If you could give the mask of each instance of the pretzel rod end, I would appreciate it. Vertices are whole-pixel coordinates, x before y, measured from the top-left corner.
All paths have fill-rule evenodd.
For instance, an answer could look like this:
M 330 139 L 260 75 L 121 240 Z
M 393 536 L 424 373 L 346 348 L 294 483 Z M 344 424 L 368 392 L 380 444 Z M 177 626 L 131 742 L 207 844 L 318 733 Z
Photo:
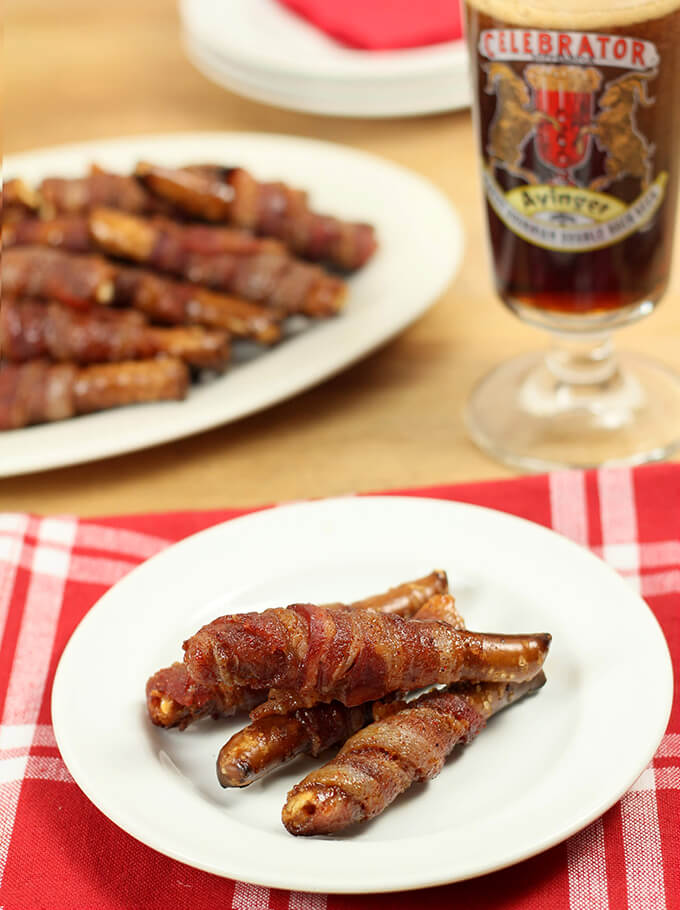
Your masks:
M 223 788 L 232 788 L 230 787 L 242 788 L 247 786 L 255 780 L 252 767 L 246 758 L 242 758 L 232 762 L 225 759 L 223 755 L 224 747 L 223 747 L 217 759 L 217 777 L 220 784 Z
M 328 833 L 348 826 L 360 818 L 355 802 L 338 788 L 328 787 L 321 789 L 310 787 L 290 795 L 282 811 L 282 821 L 287 830 L 295 836 L 311 836 Z
M 216 765 L 218 781 L 222 787 L 244 787 L 255 781 L 259 775 L 255 766 L 263 746 L 262 738 L 251 726 L 247 726 L 236 734 L 222 747 L 218 756 Z M 233 748 L 236 742 L 238 748 Z

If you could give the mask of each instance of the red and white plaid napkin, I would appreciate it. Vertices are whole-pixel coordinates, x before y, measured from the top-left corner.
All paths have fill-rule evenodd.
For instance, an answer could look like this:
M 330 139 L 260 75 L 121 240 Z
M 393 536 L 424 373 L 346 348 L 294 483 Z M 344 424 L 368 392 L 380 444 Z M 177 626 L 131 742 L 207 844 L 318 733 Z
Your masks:
M 79 520 L 72 517 L 35 518 L 24 514 L 0 514 L 0 907 L 6 910 L 182 910 L 205 910 L 402 910 L 413 907 L 536 910 L 657 910 L 680 907 L 680 696 L 676 696 L 669 728 L 654 759 L 623 799 L 584 831 L 546 853 L 501 872 L 467 882 L 426 891 L 379 896 L 329 896 L 282 892 L 217 878 L 175 862 L 138 843 L 102 815 L 77 788 L 57 751 L 50 721 L 51 685 L 58 659 L 75 626 L 105 590 L 143 560 L 184 536 L 242 513 L 232 510 Z M 673 655 L 677 686 L 680 667 L 680 464 L 639 469 L 559 474 L 483 484 L 437 487 L 400 493 L 475 503 L 514 513 L 559 531 L 601 555 L 645 597 L 663 627 Z M 630 718 L 630 735 L 635 737 L 635 717 Z M 630 655 L 630 671 L 636 672 L 634 655 Z

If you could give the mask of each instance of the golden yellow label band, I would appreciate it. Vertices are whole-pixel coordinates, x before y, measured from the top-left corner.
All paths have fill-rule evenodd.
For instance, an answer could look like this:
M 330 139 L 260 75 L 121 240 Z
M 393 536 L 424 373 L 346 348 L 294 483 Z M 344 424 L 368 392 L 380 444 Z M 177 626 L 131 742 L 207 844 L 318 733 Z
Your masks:
M 598 223 L 606 222 L 625 212 L 627 207 L 621 200 L 610 195 L 576 187 L 544 185 L 518 187 L 508 192 L 505 198 L 519 212 L 529 217 L 545 212 L 561 213 L 586 218 Z
M 490 204 L 498 216 L 511 231 L 534 245 L 551 250 L 569 252 L 584 252 L 607 247 L 617 243 L 643 228 L 650 222 L 664 199 L 668 177 L 667 172 L 661 172 L 634 202 L 628 205 L 614 196 L 577 187 L 554 185 L 526 185 L 514 188 L 506 193 L 499 185 L 490 169 L 486 168 L 484 174 L 485 193 Z

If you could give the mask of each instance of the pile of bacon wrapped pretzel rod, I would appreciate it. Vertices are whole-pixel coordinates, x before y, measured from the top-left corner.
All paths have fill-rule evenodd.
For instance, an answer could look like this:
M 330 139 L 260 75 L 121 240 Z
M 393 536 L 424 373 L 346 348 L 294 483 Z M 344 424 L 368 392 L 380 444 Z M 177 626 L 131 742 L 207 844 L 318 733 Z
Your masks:
M 183 399 L 197 370 L 224 370 L 233 346 L 245 339 L 268 348 L 284 337 L 289 316 L 300 315 L 315 321 L 339 314 L 348 290 L 343 276 L 362 267 L 376 251 L 376 234 L 370 225 L 345 221 L 313 211 L 305 192 L 277 182 L 259 182 L 244 169 L 207 165 L 167 168 L 140 162 L 132 175 L 119 175 L 94 166 L 85 178 L 47 178 L 34 188 L 17 178 L 4 182 L 2 217 L 2 304 L 0 308 L 0 431 L 137 402 Z
M 249 710 L 251 722 L 224 743 L 217 760 L 217 777 L 222 787 L 245 787 L 303 754 L 315 757 L 332 748 L 338 753 L 290 790 L 281 815 L 284 826 L 292 835 L 328 835 L 378 815 L 415 782 L 427 781 L 438 774 L 455 745 L 469 742 L 483 729 L 488 718 L 511 703 L 539 689 L 546 682 L 542 668 L 552 639 L 549 634 L 505 635 L 468 632 L 449 591 L 446 573 L 440 570 L 355 603 L 300 604 L 253 613 L 226 615 L 204 626 L 183 644 L 185 660 L 158 671 L 146 683 L 146 702 L 150 720 L 159 727 L 183 729 L 204 717 L 220 718 Z

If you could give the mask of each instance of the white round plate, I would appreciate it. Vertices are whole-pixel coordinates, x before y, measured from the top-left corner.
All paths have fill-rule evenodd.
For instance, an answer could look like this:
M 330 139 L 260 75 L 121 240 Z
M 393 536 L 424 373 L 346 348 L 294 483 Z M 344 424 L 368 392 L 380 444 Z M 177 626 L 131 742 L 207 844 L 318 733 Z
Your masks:
M 207 77 L 236 92 L 280 107 L 335 116 L 379 117 L 420 115 L 468 107 L 470 98 L 466 46 L 463 40 L 407 50 L 371 52 L 344 47 L 273 0 L 181 0 L 180 7 L 185 43 L 190 59 Z
M 460 504 L 416 498 L 348 498 L 284 506 L 211 528 L 175 545 L 138 568 L 111 589 L 80 623 L 61 658 L 53 688 L 52 717 L 59 749 L 76 782 L 101 811 L 131 835 L 166 855 L 209 872 L 271 887 L 324 892 L 379 892 L 437 885 L 483 874 L 527 858 L 565 839 L 608 809 L 635 780 L 652 756 L 666 728 L 672 697 L 672 668 L 665 640 L 650 610 L 619 576 L 588 552 L 544 528 L 501 513 Z M 151 672 L 179 658 L 181 641 L 218 615 L 302 601 L 326 602 L 365 596 L 438 567 L 445 568 L 469 628 L 510 632 L 551 631 L 554 640 L 546 665 L 548 683 L 538 694 L 504 711 L 429 784 L 415 786 L 376 820 L 333 838 L 295 839 L 284 830 L 279 817 L 288 789 L 317 763 L 302 759 L 244 790 L 221 790 L 214 773 L 218 749 L 244 720 L 198 723 L 183 733 L 153 728 L 144 711 L 144 684 Z
M 335 144 L 279 135 L 236 133 L 187 133 L 96 142 L 60 147 L 5 157 L 3 173 L 35 182 L 48 175 L 82 175 L 93 161 L 114 171 L 129 172 L 140 158 L 174 166 L 203 160 L 243 165 L 261 179 L 279 179 L 309 190 L 314 207 L 343 217 L 369 221 L 376 227 L 380 248 L 368 265 L 348 280 L 348 303 L 340 316 L 312 326 L 274 348 L 234 364 L 223 376 L 192 388 L 187 400 L 126 407 L 64 421 L 1 433 L 0 447 L 0 476 L 8 476 L 83 462 L 127 452 L 176 439 L 240 418 L 283 400 L 339 372 L 389 340 L 414 321 L 443 293 L 459 267 L 463 248 L 463 234 L 459 218 L 446 198 L 424 178 L 378 157 Z

